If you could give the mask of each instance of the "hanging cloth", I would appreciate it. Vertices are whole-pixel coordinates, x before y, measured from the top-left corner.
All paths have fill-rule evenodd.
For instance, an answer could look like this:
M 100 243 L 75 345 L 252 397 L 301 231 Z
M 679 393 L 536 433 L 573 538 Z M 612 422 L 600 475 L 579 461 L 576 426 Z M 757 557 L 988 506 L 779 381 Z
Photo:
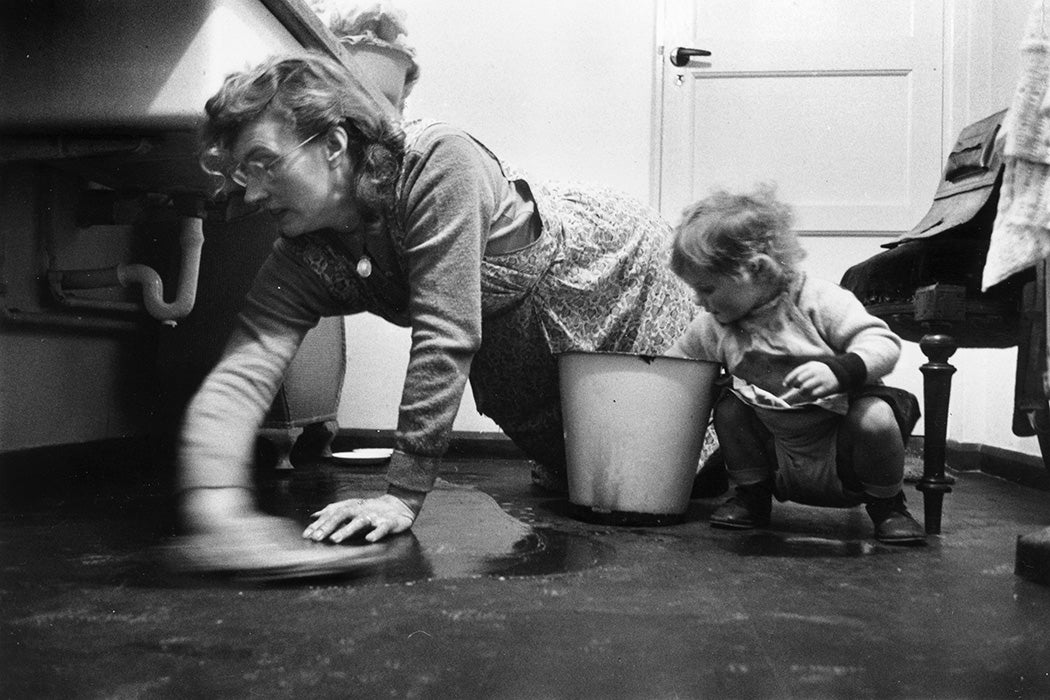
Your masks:
M 982 278 L 982 290 L 986 290 L 1015 273 L 1032 266 L 1050 255 L 1050 88 L 1050 44 L 1046 0 L 1037 0 L 1033 6 L 1021 45 L 1022 66 L 1021 77 L 1011 105 L 1004 120 L 1003 129 L 1005 168 L 998 207 Z

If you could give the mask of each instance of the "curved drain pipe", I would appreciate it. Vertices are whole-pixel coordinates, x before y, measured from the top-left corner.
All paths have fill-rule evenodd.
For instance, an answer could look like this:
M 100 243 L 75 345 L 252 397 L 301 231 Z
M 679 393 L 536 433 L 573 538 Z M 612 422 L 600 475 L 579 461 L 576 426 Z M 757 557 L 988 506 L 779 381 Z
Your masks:
M 52 270 L 48 272 L 49 284 L 56 299 L 65 306 L 111 311 L 140 311 L 144 308 L 154 318 L 167 325 L 175 326 L 177 320 L 184 318 L 193 310 L 197 290 L 201 252 L 204 240 L 203 231 L 203 218 L 188 216 L 181 219 L 180 236 L 181 260 L 177 293 L 174 301 L 170 303 L 164 301 L 164 286 L 160 275 L 151 267 L 141 264 L 121 264 L 110 268 L 79 270 Z M 94 289 L 119 286 L 126 287 L 132 284 L 140 284 L 143 291 L 143 303 L 80 299 L 66 295 L 67 290 L 80 289 Z
M 197 290 L 201 252 L 204 240 L 203 231 L 203 219 L 196 217 L 184 217 L 181 222 L 180 245 L 182 254 L 177 293 L 174 301 L 170 303 L 164 301 L 163 282 L 157 272 L 150 267 L 140 264 L 117 265 L 117 279 L 124 288 L 133 282 L 142 285 L 144 303 L 147 311 L 152 317 L 169 325 L 174 325 L 176 320 L 186 317 L 193 309 Z

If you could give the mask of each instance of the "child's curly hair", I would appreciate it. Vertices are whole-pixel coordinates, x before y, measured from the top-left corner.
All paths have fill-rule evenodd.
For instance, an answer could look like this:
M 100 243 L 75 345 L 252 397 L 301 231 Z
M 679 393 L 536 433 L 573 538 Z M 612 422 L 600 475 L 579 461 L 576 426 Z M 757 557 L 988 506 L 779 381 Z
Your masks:
M 798 274 L 798 264 L 806 255 L 793 229 L 794 214 L 789 206 L 777 200 L 774 185 L 760 184 L 750 193 L 735 193 L 719 190 L 685 209 L 681 223 L 676 227 L 670 264 L 672 271 L 686 281 L 713 275 L 733 275 L 757 255 L 765 255 L 775 263 L 780 281 L 785 285 Z

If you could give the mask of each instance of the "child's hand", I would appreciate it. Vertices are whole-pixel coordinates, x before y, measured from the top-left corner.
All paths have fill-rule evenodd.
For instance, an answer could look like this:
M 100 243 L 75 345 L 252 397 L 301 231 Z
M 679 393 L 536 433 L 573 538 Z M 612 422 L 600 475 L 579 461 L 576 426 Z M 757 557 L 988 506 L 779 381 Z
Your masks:
M 818 361 L 811 361 L 797 367 L 787 374 L 782 384 L 789 389 L 779 397 L 789 403 L 817 399 L 836 393 L 840 390 L 840 383 L 828 365 Z

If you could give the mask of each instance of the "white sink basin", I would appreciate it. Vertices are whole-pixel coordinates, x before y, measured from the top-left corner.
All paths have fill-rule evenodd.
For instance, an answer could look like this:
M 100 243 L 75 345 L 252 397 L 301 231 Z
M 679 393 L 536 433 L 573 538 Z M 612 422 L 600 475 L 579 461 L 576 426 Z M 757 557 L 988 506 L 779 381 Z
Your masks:
M 0 11 L 0 130 L 10 133 L 51 134 L 59 133 L 148 132 L 195 129 L 207 98 L 215 93 L 227 73 L 249 66 L 271 54 L 301 49 L 302 45 L 279 20 L 261 0 L 62 0 L 58 2 L 31 2 L 27 0 L 3 0 Z M 290 2 L 287 6 L 301 9 L 302 3 Z

